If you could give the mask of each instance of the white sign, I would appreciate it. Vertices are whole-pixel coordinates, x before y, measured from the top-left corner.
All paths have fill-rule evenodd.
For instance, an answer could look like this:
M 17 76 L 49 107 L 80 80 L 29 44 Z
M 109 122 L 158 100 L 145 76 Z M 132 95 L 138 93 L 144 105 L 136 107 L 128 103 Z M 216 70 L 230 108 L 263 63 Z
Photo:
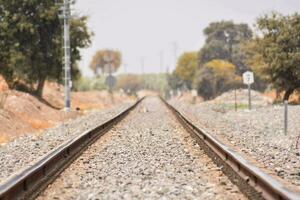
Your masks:
M 243 74 L 243 83 L 249 85 L 253 83 L 254 83 L 254 77 L 253 72 L 247 71 L 244 73 Z
M 191 91 L 192 97 L 197 97 L 197 90 L 194 89 Z

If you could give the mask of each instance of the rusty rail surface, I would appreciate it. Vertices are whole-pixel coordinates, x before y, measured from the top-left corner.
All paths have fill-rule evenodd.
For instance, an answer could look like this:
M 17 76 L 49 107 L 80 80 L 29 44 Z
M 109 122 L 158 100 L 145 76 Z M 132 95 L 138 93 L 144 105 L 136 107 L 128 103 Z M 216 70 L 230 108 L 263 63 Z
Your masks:
M 162 98 L 161 99 L 170 110 L 174 113 L 176 117 L 179 121 L 191 134 L 195 138 L 199 144 L 204 150 L 212 159 L 222 170 L 230 179 L 233 183 L 237 185 L 240 189 L 248 198 L 253 199 L 261 199 L 274 200 L 272 199 L 283 200 L 287 199 L 296 200 L 300 200 L 300 194 L 291 191 L 286 188 L 280 183 L 257 167 L 256 167 L 250 163 L 236 152 L 229 148 L 213 137 L 210 134 L 196 126 L 182 113 L 180 112 Z
M 64 143 L 51 151 L 31 166 L 14 175 L 1 185 L 0 186 L 0 200 L 23 199 L 33 199 L 44 189 L 66 168 L 90 145 L 110 129 L 110 128 L 121 120 L 143 100 L 142 98 L 125 110 L 117 115 L 113 118 L 109 120 L 92 130 L 87 131 L 76 137 Z

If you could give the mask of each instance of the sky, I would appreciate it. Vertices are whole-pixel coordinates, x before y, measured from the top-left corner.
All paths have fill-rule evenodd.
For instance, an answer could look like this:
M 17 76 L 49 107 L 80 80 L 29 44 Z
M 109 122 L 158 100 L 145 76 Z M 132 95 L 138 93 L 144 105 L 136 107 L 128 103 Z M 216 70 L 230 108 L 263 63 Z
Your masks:
M 211 22 L 225 20 L 232 20 L 236 23 L 248 23 L 252 28 L 257 18 L 274 10 L 286 14 L 291 14 L 300 10 L 300 0 L 77 0 L 74 10 L 77 14 L 89 16 L 88 26 L 93 32 L 92 44 L 89 48 L 81 50 L 82 55 L 82 59 L 79 63 L 80 68 L 84 76 L 89 77 L 93 75 L 89 67 L 92 57 L 98 49 L 112 49 L 119 50 L 122 54 L 123 63 L 118 72 L 119 73 L 143 73 L 172 71 L 175 67 L 175 61 L 183 52 L 190 51 L 198 51 L 204 43 L 205 38 L 202 32 Z

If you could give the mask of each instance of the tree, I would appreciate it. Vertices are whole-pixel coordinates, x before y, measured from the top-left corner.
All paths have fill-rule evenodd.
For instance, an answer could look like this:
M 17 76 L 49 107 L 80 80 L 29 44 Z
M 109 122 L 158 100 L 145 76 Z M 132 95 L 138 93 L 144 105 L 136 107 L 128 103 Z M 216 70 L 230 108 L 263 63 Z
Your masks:
M 252 32 L 250 28 L 249 28 L 247 24 L 235 24 L 231 21 L 223 21 L 219 22 L 214 22 L 204 29 L 204 34 L 206 37 L 205 46 L 199 51 L 199 55 L 200 65 L 202 65 L 214 59 L 226 60 L 232 63 L 236 66 L 238 74 L 242 74 L 247 68 L 244 62 L 244 57 L 240 53 L 240 45 L 242 41 L 248 40 L 252 38 Z
M 278 90 L 285 91 L 284 100 L 288 100 L 290 95 L 296 90 L 300 88 L 300 51 L 299 47 L 300 43 L 300 15 L 296 13 L 292 15 L 284 16 L 275 12 L 257 19 L 257 26 L 259 33 L 255 40 L 253 40 L 253 49 L 257 52 L 249 56 L 248 61 L 259 61 L 263 64 L 258 69 L 263 76 Z
M 197 52 L 188 52 L 184 53 L 179 57 L 175 71 L 175 74 L 182 80 L 185 85 L 190 89 L 192 88 L 192 83 L 194 79 L 198 64 L 198 59 Z
M 62 25 L 58 17 L 59 7 L 53 0 L 38 0 L 30 1 L 16 0 L 12 1 L 8 0 L 0 0 L 0 27 L 1 31 L 0 36 L 0 63 L 1 65 L 0 72 L 4 77 L 11 88 L 15 88 L 20 82 L 26 86 L 31 91 L 41 97 L 42 95 L 44 84 L 47 79 L 54 80 L 60 80 L 62 72 L 62 58 L 63 54 L 62 47 Z M 71 50 L 73 54 L 71 58 L 72 66 L 72 73 L 80 74 L 75 62 L 80 59 L 79 48 L 87 47 L 90 43 L 90 38 L 92 34 L 88 31 L 86 24 L 87 17 L 82 17 L 74 16 L 71 21 Z
M 215 97 L 219 95 L 224 92 L 229 90 L 236 86 L 241 84 L 241 77 L 237 75 L 236 76 L 235 67 L 233 64 L 223 60 L 213 60 L 203 65 L 205 66 L 201 68 L 200 68 L 198 72 L 194 83 L 197 89 L 199 95 L 200 95 L 205 99 L 210 99 Z
M 168 85 L 170 88 L 171 89 L 176 90 L 183 87 L 184 83 L 183 82 L 178 76 L 179 75 L 174 74 L 176 73 L 174 72 L 170 74 L 167 74 L 167 79 Z
M 96 52 L 90 64 L 90 67 L 94 72 L 97 76 L 99 74 L 99 70 L 101 70 L 103 74 L 104 73 L 112 73 L 117 71 L 121 64 L 122 60 L 121 53 L 118 51 L 110 50 L 104 49 L 106 50 L 100 50 Z M 111 65 L 113 68 L 108 67 Z
M 255 81 L 252 85 L 251 87 L 257 90 L 263 91 L 267 88 L 269 80 L 268 74 L 264 73 L 265 69 L 266 71 L 267 65 L 264 61 L 262 56 L 259 52 L 259 49 L 257 49 L 261 47 L 255 44 L 258 42 L 257 39 L 251 39 L 253 40 L 248 40 L 241 44 L 241 49 L 240 53 L 242 54 L 245 59 L 245 63 L 249 68 L 250 70 L 254 72 L 255 77 Z

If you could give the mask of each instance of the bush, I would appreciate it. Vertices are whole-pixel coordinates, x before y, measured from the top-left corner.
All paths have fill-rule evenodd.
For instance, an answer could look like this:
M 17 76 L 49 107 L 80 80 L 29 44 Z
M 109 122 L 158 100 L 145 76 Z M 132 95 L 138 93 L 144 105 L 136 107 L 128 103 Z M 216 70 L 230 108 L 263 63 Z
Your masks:
M 99 90 L 105 90 L 107 88 L 105 84 L 105 78 L 103 77 L 96 77 L 94 78 L 81 78 L 77 81 L 75 82 L 73 87 L 75 91 L 82 91 Z
M 233 64 L 223 60 L 212 60 L 199 69 L 196 75 L 196 80 L 195 78 L 194 85 L 196 89 L 197 87 L 198 94 L 202 96 L 205 100 L 214 98 L 222 93 L 232 89 L 237 88 L 242 86 L 242 81 L 240 76 L 236 75 L 235 70 L 236 67 Z

